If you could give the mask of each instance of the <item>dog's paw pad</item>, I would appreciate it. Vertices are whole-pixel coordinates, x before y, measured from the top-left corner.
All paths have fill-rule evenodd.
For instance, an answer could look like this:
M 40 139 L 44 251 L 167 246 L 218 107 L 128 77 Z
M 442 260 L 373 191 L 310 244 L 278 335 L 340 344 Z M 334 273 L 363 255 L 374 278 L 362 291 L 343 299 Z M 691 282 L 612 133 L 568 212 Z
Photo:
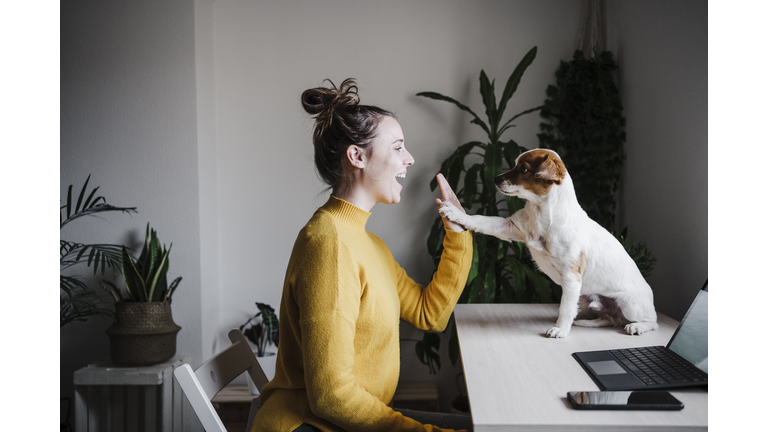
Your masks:
M 646 330 L 646 326 L 642 324 L 638 323 L 630 323 L 625 326 L 625 331 L 630 335 L 639 335 L 643 334 Z
M 440 205 L 439 211 L 443 216 L 452 221 L 454 221 L 457 216 L 457 210 L 455 206 L 448 202 L 444 202 Z
M 567 336 L 568 332 L 567 332 L 562 329 L 558 327 L 553 327 L 547 331 L 547 336 L 550 338 L 563 338 Z

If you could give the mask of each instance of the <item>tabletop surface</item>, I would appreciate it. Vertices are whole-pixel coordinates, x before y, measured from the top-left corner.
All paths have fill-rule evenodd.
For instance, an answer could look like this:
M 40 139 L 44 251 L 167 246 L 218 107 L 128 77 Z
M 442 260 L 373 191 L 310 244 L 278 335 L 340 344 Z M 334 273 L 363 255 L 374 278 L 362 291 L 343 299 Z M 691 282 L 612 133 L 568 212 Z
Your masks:
M 677 327 L 677 321 L 659 313 L 660 329 L 637 336 L 627 335 L 621 327 L 591 328 L 573 327 L 567 338 L 549 339 L 545 332 L 554 325 L 558 315 L 558 304 L 462 304 L 455 307 L 455 316 L 468 394 L 476 432 L 491 431 L 561 430 L 576 431 L 615 430 L 707 430 L 708 398 L 706 388 L 683 389 L 669 391 L 686 405 L 682 411 L 586 411 L 573 409 L 567 399 L 567 391 L 598 391 L 598 387 L 572 356 L 572 352 L 644 346 L 666 345 Z

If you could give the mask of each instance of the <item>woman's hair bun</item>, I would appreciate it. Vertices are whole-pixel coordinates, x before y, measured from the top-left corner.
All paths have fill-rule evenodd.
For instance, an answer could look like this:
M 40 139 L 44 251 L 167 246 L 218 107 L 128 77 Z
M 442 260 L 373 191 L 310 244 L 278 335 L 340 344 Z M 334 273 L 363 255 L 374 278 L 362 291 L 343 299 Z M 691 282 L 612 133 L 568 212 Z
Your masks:
M 303 92 L 301 99 L 303 107 L 307 113 L 318 116 L 318 121 L 322 121 L 325 119 L 331 119 L 335 110 L 359 104 L 358 88 L 354 78 L 348 78 L 342 82 L 341 86 L 338 89 L 331 80 L 326 79 L 330 84 L 331 88 L 320 87 L 309 89 Z
M 360 104 L 357 83 L 353 78 L 348 78 L 337 88 L 333 82 L 329 80 L 330 88 L 324 87 L 311 88 L 303 92 L 301 97 L 302 105 L 306 112 L 314 116 L 315 122 L 313 137 L 313 144 L 315 148 L 315 165 L 319 174 L 328 185 L 335 189 L 340 183 L 343 173 L 342 158 L 347 146 L 354 145 L 367 149 L 377 134 L 378 122 L 385 116 L 395 117 L 392 112 L 373 106 Z

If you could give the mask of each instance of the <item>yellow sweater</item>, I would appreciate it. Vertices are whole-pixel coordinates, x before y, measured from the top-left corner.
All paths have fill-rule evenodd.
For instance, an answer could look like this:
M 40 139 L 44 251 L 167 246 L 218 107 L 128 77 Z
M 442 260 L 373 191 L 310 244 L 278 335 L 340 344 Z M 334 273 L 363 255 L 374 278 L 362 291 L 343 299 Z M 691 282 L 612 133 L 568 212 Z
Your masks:
M 263 389 L 253 431 L 292 431 L 305 422 L 325 431 L 442 431 L 436 427 L 420 424 L 389 408 L 399 379 L 399 322 L 400 318 L 425 331 L 443 331 L 465 284 L 472 260 L 472 238 L 470 232 L 447 232 L 441 261 L 431 283 L 425 288 L 413 281 L 397 263 L 382 240 L 364 229 L 370 213 L 331 195 L 328 202 L 316 212 L 297 237 L 287 269 L 280 308 L 280 334 L 275 377 Z

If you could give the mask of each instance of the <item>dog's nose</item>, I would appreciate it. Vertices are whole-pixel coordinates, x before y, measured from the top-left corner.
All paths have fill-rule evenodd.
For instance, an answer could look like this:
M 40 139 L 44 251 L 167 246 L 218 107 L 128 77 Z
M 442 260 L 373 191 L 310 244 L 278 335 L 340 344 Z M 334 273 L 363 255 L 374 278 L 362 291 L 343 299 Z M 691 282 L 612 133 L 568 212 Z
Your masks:
M 495 184 L 498 186 L 499 185 L 504 181 L 503 174 L 501 174 L 494 177 Z

